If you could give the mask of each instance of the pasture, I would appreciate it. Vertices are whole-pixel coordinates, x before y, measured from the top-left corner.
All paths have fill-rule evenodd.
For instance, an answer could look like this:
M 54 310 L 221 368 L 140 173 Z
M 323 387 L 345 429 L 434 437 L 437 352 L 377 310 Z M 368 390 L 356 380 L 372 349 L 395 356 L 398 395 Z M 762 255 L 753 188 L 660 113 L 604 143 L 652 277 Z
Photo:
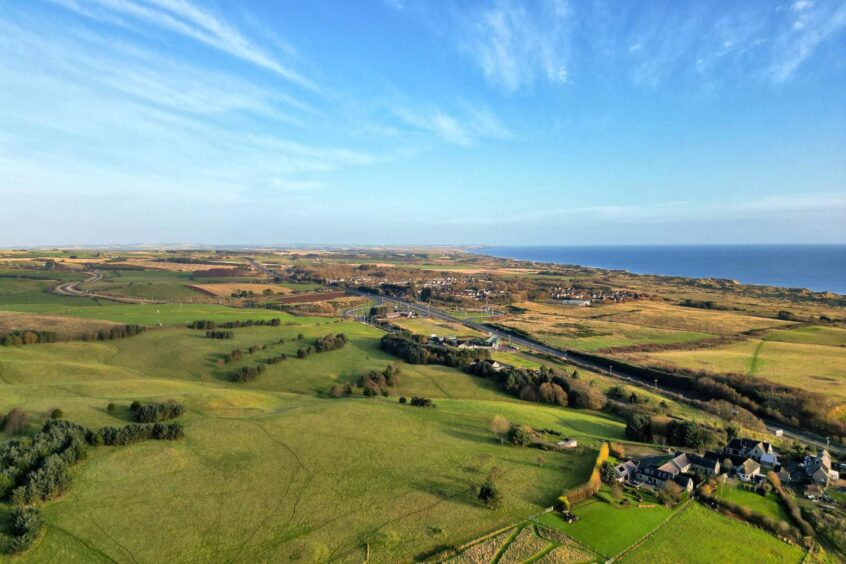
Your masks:
M 417 317 L 410 319 L 402 319 L 390 320 L 395 324 L 419 335 L 429 336 L 433 334 L 444 337 L 449 336 L 486 336 L 486 334 L 472 329 L 461 324 L 444 321 L 432 318 Z
M 641 544 L 621 558 L 620 562 L 649 564 L 679 562 L 710 564 L 714 562 L 802 562 L 806 551 L 796 546 L 789 545 L 759 529 L 745 523 L 727 518 L 694 502 L 690 502 Z
M 843 384 L 846 379 L 846 347 L 768 340 L 750 339 L 715 348 L 686 351 L 665 351 L 624 355 L 635 362 L 685 368 L 694 370 L 702 369 L 714 372 L 751 374 L 778 383 L 842 398 L 846 396 L 846 389 Z
M 777 521 L 785 520 L 789 523 L 791 520 L 789 515 L 777 496 L 770 492 L 765 497 L 758 493 L 730 484 L 726 484 L 717 488 L 714 494 L 717 498 L 735 503 L 743 507 L 747 507 L 754 512 L 771 517 Z
M 558 530 L 607 558 L 616 556 L 653 530 L 672 515 L 673 511 L 659 504 L 651 495 L 644 503 L 655 506 L 639 508 L 635 499 L 631 499 L 632 506 L 625 508 L 617 508 L 607 501 L 597 497 L 591 498 L 579 504 L 573 509 L 573 513 L 579 517 L 578 521 L 568 524 L 556 514 L 552 513 L 541 516 L 539 522 L 548 527 Z
M 444 544 L 459 542 L 542 510 L 564 489 L 583 481 L 589 474 L 599 440 L 623 438 L 623 422 L 603 414 L 519 402 L 497 391 L 488 382 L 445 367 L 401 365 L 400 381 L 390 397 L 364 398 L 358 390 L 352 397 L 332 399 L 325 393 L 333 382 L 351 382 L 369 369 L 380 370 L 395 360 L 377 349 L 380 332 L 360 324 L 317 318 L 292 318 L 277 327 L 236 328 L 234 340 L 205 339 L 204 332 L 178 327 L 153 329 L 135 337 L 100 343 L 57 343 L 5 348 L 0 363 L 0 411 L 21 406 L 31 415 L 34 430 L 53 407 L 61 407 L 67 419 L 92 427 L 127 423 L 129 402 L 176 399 L 185 404 L 185 439 L 172 444 L 142 443 L 116 449 L 93 449 L 89 457 L 73 469 L 74 484 L 66 496 L 42 506 L 47 525 L 43 538 L 20 561 L 178 560 L 326 560 L 361 561 L 365 544 L 375 560 L 408 560 Z M 587 447 L 571 453 L 547 453 L 541 465 L 537 451 L 502 445 L 487 429 L 494 414 L 539 427 L 557 428 Z M 264 357 L 296 351 L 298 332 L 308 344 L 316 337 L 341 330 L 351 339 L 345 348 L 272 365 L 252 383 L 238 384 L 228 381 L 230 371 Z M 475 489 L 496 466 L 505 504 L 497 512 L 483 507 L 475 498 Z M 103 306 L 90 309 L 138 322 L 149 318 L 147 306 Z M 228 350 L 263 343 L 267 348 L 226 367 L 218 362 Z M 398 403 L 398 394 L 430 396 L 438 407 L 424 410 Z M 233 319 L 214 308 L 190 310 L 200 318 Z M 232 310 L 244 318 L 256 318 L 256 311 Z M 105 407 L 111 402 L 119 407 L 110 413 Z

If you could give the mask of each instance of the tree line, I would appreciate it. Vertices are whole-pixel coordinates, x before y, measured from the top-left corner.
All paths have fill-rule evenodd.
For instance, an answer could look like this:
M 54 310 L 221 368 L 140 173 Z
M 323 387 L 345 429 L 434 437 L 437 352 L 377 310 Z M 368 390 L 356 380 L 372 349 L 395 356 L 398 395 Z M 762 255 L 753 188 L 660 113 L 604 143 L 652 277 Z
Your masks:
M 380 341 L 380 348 L 412 364 L 439 364 L 454 367 L 465 368 L 477 360 L 490 358 L 490 351 L 486 349 L 460 349 L 426 342 L 425 337 L 398 332 L 384 335 Z
M 128 324 L 102 329 L 95 332 L 90 332 L 72 336 L 59 334 L 55 332 L 30 329 L 24 330 L 14 330 L 0 337 L 0 344 L 7 346 L 18 346 L 42 343 L 66 342 L 75 340 L 82 341 L 105 341 L 129 337 L 137 335 L 146 330 L 143 326 L 135 324 Z
M 227 329 L 260 326 L 270 326 L 277 327 L 281 325 L 281 319 L 277 318 L 270 319 L 252 319 L 231 321 L 219 323 L 213 320 L 196 320 L 186 325 L 191 329 L 212 330 L 220 328 Z
M 207 330 L 205 334 L 206 338 L 217 339 L 230 339 L 234 338 L 234 332 L 229 330 Z
M 182 437 L 182 427 L 178 423 L 143 425 L 133 423 L 121 428 L 104 427 L 95 431 L 60 419 L 47 420 L 40 432 L 29 438 L 14 439 L 0 446 L 0 499 L 8 497 L 12 504 L 18 506 L 29 505 L 55 498 L 68 489 L 71 483 L 70 467 L 85 457 L 89 446 L 108 445 L 123 445 L 147 439 L 172 440 Z
M 173 402 L 159 403 L 142 404 L 139 402 L 135 401 L 130 405 L 130 409 L 135 417 L 136 421 L 143 423 L 152 423 L 175 418 L 180 416 L 184 413 L 184 409 L 181 404 Z

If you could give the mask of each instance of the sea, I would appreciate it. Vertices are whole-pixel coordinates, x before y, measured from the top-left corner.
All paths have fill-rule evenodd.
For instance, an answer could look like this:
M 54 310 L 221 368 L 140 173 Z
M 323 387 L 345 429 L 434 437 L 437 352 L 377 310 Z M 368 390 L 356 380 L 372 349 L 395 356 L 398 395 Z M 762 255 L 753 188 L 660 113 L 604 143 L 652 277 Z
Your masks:
M 629 271 L 633 273 L 678 276 L 698 278 L 715 278 L 735 280 L 742 283 L 790 288 L 805 288 L 819 292 L 832 292 L 846 296 L 846 245 L 719 245 L 669 246 L 495 246 L 473 249 L 478 253 L 505 258 Z

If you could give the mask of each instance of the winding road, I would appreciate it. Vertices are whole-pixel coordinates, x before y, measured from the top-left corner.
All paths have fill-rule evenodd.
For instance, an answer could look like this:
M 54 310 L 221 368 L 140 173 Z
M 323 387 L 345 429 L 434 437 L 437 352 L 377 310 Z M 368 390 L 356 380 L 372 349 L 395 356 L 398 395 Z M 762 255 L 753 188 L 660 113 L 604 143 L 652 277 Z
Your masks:
M 511 334 L 485 324 L 469 320 L 462 320 L 430 306 L 392 297 L 381 296 L 358 290 L 346 289 L 349 293 L 374 299 L 411 310 L 418 314 L 449 322 L 462 324 L 470 328 L 497 336 L 502 340 L 527 348 L 534 353 L 540 353 L 575 366 L 603 373 L 624 381 L 630 384 L 676 400 L 691 400 L 700 399 L 677 389 L 659 388 L 621 367 L 615 367 L 610 359 L 607 363 L 601 363 L 591 358 L 587 358 L 574 351 L 568 351 L 549 346 L 536 340 Z M 826 437 L 761 417 L 769 432 L 774 435 L 777 430 L 781 430 L 784 436 L 820 447 L 826 447 L 833 453 L 846 453 L 846 449 L 835 443 L 827 443 Z
M 67 296 L 92 298 L 108 300 L 121 303 L 136 304 L 159 304 L 167 302 L 145 299 L 120 296 L 115 296 L 84 290 L 80 288 L 80 284 L 96 282 L 103 278 L 103 274 L 96 270 L 87 271 L 89 277 L 81 281 L 75 281 L 63 282 L 54 287 L 52 290 L 55 294 Z

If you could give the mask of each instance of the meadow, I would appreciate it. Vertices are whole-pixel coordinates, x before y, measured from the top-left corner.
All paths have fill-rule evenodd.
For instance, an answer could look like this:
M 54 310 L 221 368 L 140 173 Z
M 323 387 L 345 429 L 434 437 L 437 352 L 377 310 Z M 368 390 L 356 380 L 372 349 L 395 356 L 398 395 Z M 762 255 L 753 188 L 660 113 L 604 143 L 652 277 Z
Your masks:
M 791 342 L 784 337 L 785 332 L 780 332 L 780 340 L 749 339 L 714 348 L 685 351 L 665 351 L 624 355 L 635 362 L 696 370 L 702 369 L 714 372 L 748 374 L 779 383 L 842 398 L 846 398 L 846 348 L 837 346 Z
M 696 503 L 690 502 L 662 526 L 633 550 L 620 558 L 620 562 L 645 563 L 683 562 L 709 564 L 715 562 L 802 562 L 805 554 L 803 549 L 786 543 L 752 526 L 720 515 Z
M 352 307 L 350 299 L 303 307 L 303 314 L 193 302 L 215 300 L 189 288 L 194 282 L 213 286 L 222 297 L 233 288 L 278 288 L 282 291 L 311 291 L 321 286 L 296 282 L 271 285 L 268 278 L 192 280 L 192 270 L 214 266 L 149 262 L 165 254 L 129 254 L 131 263 L 156 265 L 157 271 L 103 269 L 104 279 L 86 286 L 98 291 L 183 303 L 132 305 L 51 294 L 59 279 L 82 279 L 82 272 L 21 270 L 22 277 L 0 276 L 0 332 L 27 327 L 72 332 L 115 324 L 141 323 L 149 328 L 139 336 L 100 342 L 68 342 L 0 348 L 0 414 L 18 406 L 30 415 L 26 432 L 35 432 L 57 407 L 66 419 L 92 428 L 124 425 L 132 420 L 129 403 L 178 401 L 185 407 L 183 440 L 143 442 L 117 448 L 94 447 L 72 471 L 73 485 L 64 495 L 41 506 L 47 527 L 34 546 L 13 562 L 182 561 L 411 561 L 505 527 L 509 531 L 478 547 L 480 561 L 469 551 L 457 562 L 572 562 L 624 554 L 625 560 L 696 561 L 703 554 L 730 561 L 800 560 L 803 553 L 752 527 L 724 518 L 693 503 L 674 511 L 661 506 L 618 509 L 605 491 L 573 508 L 580 520 L 569 525 L 553 514 L 542 515 L 537 526 L 525 520 L 546 510 L 565 489 L 585 482 L 602 441 L 625 441 L 625 422 L 609 414 L 521 401 L 502 392 L 494 382 L 446 366 L 406 364 L 379 349 L 380 329 L 324 315 Z M 846 368 L 841 362 L 846 329 L 781 321 L 744 311 L 700 310 L 662 299 L 586 308 L 520 301 L 520 311 L 502 319 L 554 345 L 588 351 L 648 344 L 691 346 L 717 338 L 745 339 L 712 348 L 631 354 L 639 360 L 726 370 L 739 365 L 762 377 L 791 378 L 802 385 L 839 386 Z M 488 428 L 495 415 L 578 439 L 579 448 L 564 453 L 503 445 Z M 477 273 L 494 271 L 517 279 L 534 275 L 535 270 L 438 258 L 415 262 L 415 268 Z M 649 391 L 623 385 L 625 398 L 633 391 L 666 414 L 722 426 L 718 418 Z M 213 339 L 185 325 L 195 320 L 233 321 L 280 319 L 280 325 L 234 328 L 232 339 Z M 362 374 L 398 365 L 399 381 L 382 396 L 365 397 L 356 385 Z M 418 318 L 397 322 L 417 334 L 464 335 L 475 333 L 462 325 Z M 719 494 L 773 517 L 783 511 L 773 498 L 726 488 Z M 524 352 L 497 351 L 494 360 L 530 368 L 546 365 L 571 373 L 574 367 Z M 477 501 L 477 489 L 492 472 L 503 495 L 503 507 L 492 511 Z M 335 332 L 349 338 L 344 348 L 297 358 L 297 350 Z M 287 354 L 250 382 L 233 382 L 233 372 Z M 580 378 L 604 391 L 622 384 L 611 377 L 579 369 Z M 399 397 L 429 397 L 437 406 L 431 410 L 400 403 Z M 56 252 L 76 267 L 100 255 Z M 656 454 L 655 445 L 626 444 L 629 454 Z M 259 350 L 226 364 L 227 353 L 256 346 Z M 322 257 L 294 261 L 267 254 L 267 260 L 321 265 Z M 350 384 L 353 394 L 332 398 L 331 386 Z M 10 508 L 0 503 L 0 529 L 6 527 Z M 680 539 L 695 539 L 695 544 L 675 546 Z M 241 257 L 214 257 L 245 264 Z
M 608 558 L 612 558 L 631 546 L 666 520 L 673 514 L 673 510 L 666 508 L 650 495 L 643 503 L 653 507 L 637 507 L 637 501 L 631 498 L 632 506 L 625 508 L 617 508 L 606 500 L 595 497 L 578 504 L 572 511 L 580 519 L 568 525 L 558 514 L 551 513 L 539 517 L 539 524 L 561 531 L 583 545 Z
M 732 502 L 742 507 L 747 507 L 756 513 L 771 517 L 777 521 L 783 520 L 787 522 L 791 522 L 789 514 L 777 496 L 773 493 L 769 493 L 765 496 L 747 489 L 729 484 L 717 487 L 713 496 L 723 500 Z
M 494 390 L 488 382 L 445 367 L 403 365 L 400 383 L 389 398 L 328 398 L 326 391 L 333 382 L 351 382 L 369 369 L 381 369 L 395 360 L 378 349 L 379 332 L 364 325 L 334 320 L 284 317 L 283 326 L 239 328 L 233 340 L 205 339 L 204 332 L 178 327 L 154 328 L 136 337 L 100 343 L 74 342 L 3 348 L 0 360 L 0 411 L 21 406 L 31 414 L 34 429 L 52 408 L 61 407 L 67 419 L 92 427 L 121 424 L 129 420 L 128 402 L 176 399 L 185 405 L 185 440 L 170 444 L 142 443 L 118 449 L 93 449 L 88 459 L 75 467 L 71 492 L 43 507 L 47 533 L 20 561 L 183 560 L 361 560 L 365 544 L 376 560 L 406 560 L 446 543 L 454 543 L 542 510 L 565 488 L 583 481 L 589 472 L 599 439 L 622 439 L 623 423 L 606 415 L 518 402 Z M 486 428 L 494 415 L 576 436 L 588 447 L 575 453 L 547 453 L 541 465 L 535 451 L 502 445 Z M 351 338 L 343 349 L 272 365 L 255 381 L 240 385 L 227 380 L 234 368 L 280 352 L 295 353 L 299 332 L 307 343 L 317 336 L 341 331 Z M 485 509 L 475 498 L 475 489 L 495 466 L 506 503 L 498 512 Z M 184 306 L 178 325 L 191 318 L 258 318 L 259 311 Z M 91 309 L 126 322 L 150 321 L 150 306 L 105 306 L 75 310 L 75 314 Z M 227 367 L 218 365 L 225 351 L 262 343 L 269 347 Z M 429 410 L 400 405 L 398 394 L 431 396 L 438 407 Z M 110 402 L 120 406 L 111 412 L 105 408 Z

